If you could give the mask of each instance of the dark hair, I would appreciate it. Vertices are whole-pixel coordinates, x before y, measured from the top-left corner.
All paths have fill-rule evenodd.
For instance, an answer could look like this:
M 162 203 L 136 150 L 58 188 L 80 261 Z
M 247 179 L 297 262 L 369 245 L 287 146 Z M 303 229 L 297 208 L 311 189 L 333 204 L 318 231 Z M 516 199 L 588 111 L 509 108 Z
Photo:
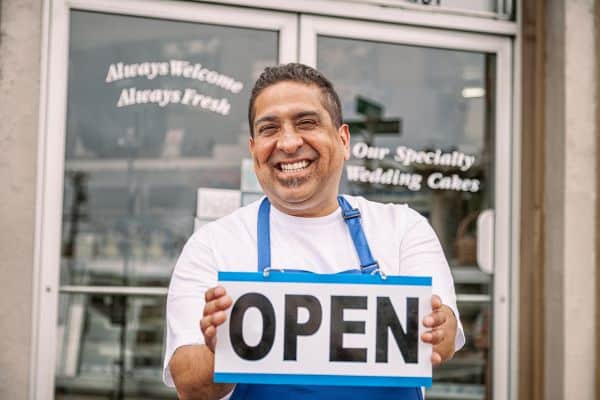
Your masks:
M 290 81 L 302 83 L 308 85 L 314 85 L 321 89 L 323 106 L 329 114 L 334 126 L 339 127 L 342 123 L 342 114 L 340 100 L 331 83 L 324 75 L 312 67 L 298 63 L 290 63 L 282 65 L 267 67 L 265 69 L 257 80 L 252 90 L 248 110 L 248 120 L 250 128 L 250 134 L 254 138 L 253 123 L 255 117 L 254 112 L 254 106 L 256 99 L 261 92 L 268 87 L 283 81 Z

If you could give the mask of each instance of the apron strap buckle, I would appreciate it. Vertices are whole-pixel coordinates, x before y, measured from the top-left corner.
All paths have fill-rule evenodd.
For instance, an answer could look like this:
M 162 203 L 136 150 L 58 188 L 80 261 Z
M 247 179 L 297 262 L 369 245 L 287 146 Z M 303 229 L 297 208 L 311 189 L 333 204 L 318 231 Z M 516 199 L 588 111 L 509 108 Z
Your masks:
M 376 262 L 373 263 L 365 266 L 361 266 L 361 272 L 364 274 L 368 274 L 372 275 L 379 274 L 382 280 L 383 280 L 387 279 L 387 275 L 379 268 L 379 264 Z
M 344 220 L 347 220 L 361 217 L 361 214 L 359 209 L 353 208 L 354 209 L 342 210 L 342 212 Z

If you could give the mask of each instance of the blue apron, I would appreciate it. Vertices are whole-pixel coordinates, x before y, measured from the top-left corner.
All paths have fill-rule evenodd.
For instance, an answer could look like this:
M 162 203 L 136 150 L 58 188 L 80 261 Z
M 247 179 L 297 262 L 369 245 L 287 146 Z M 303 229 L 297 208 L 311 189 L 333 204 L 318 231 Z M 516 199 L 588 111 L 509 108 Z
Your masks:
M 230 400 L 307 400 L 343 399 L 348 400 L 422 400 L 422 392 L 420 387 L 401 388 L 397 387 L 326 386 L 309 385 L 237 384 Z M 360 220 L 360 210 L 352 208 L 350 204 L 342 197 L 338 195 L 338 202 L 341 206 L 343 216 L 349 230 L 361 263 L 361 268 L 345 271 L 340 273 L 357 273 L 370 274 L 378 272 L 378 265 L 372 255 L 362 228 Z M 271 266 L 269 217 L 270 211 L 270 203 L 266 197 L 262 202 L 259 209 L 257 227 L 258 263 L 258 272 L 269 273 Z

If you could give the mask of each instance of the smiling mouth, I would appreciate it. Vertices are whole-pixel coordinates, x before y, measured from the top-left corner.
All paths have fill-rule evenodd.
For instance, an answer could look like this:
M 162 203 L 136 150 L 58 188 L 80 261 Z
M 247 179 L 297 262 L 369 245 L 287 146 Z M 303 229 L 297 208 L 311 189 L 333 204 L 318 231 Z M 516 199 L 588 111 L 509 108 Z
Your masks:
M 283 163 L 283 162 L 278 164 L 277 167 L 280 171 L 287 173 L 292 173 L 301 171 L 307 168 L 312 162 L 313 161 L 303 160 L 301 161 L 289 163 Z

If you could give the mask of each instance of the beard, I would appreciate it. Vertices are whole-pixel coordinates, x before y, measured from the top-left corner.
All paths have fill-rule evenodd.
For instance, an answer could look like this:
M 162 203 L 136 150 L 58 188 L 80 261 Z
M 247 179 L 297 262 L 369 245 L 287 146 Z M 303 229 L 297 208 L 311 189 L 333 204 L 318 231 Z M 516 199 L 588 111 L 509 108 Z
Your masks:
M 296 188 L 300 186 L 306 182 L 311 178 L 310 174 L 309 176 L 299 177 L 292 177 L 284 179 L 280 179 L 278 180 L 281 185 L 291 189 Z

